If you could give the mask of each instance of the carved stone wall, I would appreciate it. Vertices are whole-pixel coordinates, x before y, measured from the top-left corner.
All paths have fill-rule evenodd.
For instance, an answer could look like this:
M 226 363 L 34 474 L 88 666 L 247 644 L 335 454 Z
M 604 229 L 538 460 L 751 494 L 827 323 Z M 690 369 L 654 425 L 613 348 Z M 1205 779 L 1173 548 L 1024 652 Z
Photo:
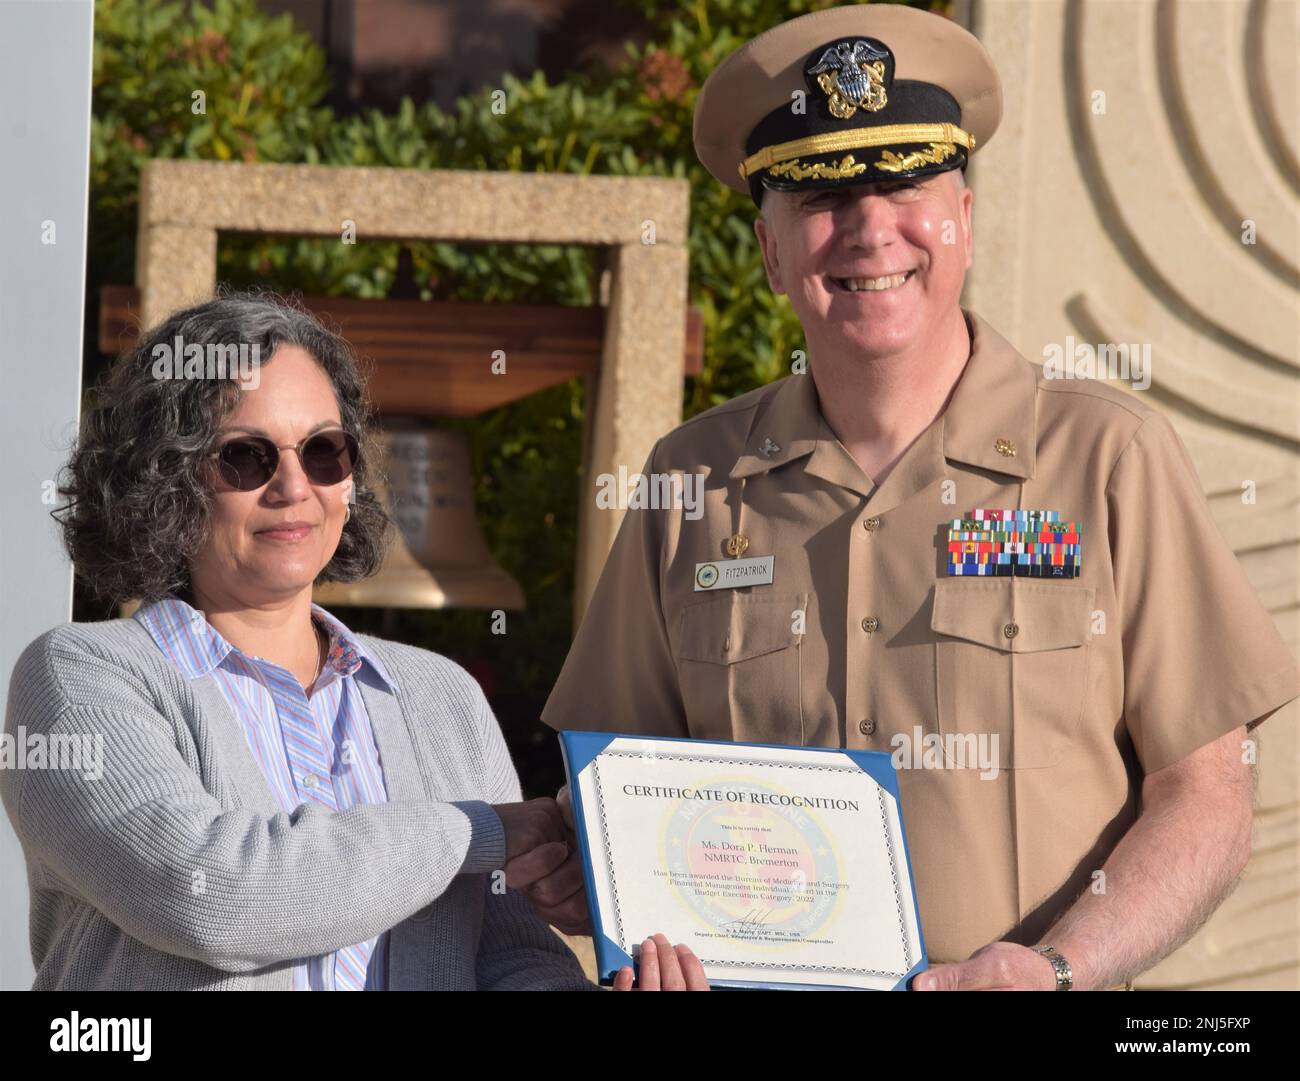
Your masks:
M 1131 378 L 1113 382 L 1166 412 L 1194 460 L 1217 522 L 1292 648 L 1300 639 L 1300 173 L 1297 163 L 1297 58 L 1300 54 L 1300 6 L 1293 0 L 969 0 L 958 15 L 988 47 L 1004 79 L 1006 111 L 1001 129 L 971 164 L 976 252 L 964 300 L 1036 362 L 1054 345 L 1124 343 L 1149 348 L 1151 385 L 1139 390 Z M 1255 851 L 1244 881 L 1195 938 L 1138 982 L 1140 988 L 1292 988 L 1300 986 L 1300 827 L 1296 702 L 1263 724 Z M 1215 613 L 1205 612 L 1205 634 L 1215 635 Z

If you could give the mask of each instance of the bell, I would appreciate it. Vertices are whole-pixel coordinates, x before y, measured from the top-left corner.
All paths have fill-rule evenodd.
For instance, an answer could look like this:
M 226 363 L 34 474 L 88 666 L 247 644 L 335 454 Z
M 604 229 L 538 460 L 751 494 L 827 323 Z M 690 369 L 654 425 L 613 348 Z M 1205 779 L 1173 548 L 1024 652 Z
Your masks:
M 474 513 L 468 449 L 462 434 L 416 425 L 393 424 L 379 434 L 389 486 L 376 485 L 398 527 L 381 569 L 372 577 L 351 583 L 325 583 L 314 590 L 313 600 L 324 606 L 367 606 L 393 608 L 473 608 L 518 610 L 526 607 L 522 586 L 492 559 Z

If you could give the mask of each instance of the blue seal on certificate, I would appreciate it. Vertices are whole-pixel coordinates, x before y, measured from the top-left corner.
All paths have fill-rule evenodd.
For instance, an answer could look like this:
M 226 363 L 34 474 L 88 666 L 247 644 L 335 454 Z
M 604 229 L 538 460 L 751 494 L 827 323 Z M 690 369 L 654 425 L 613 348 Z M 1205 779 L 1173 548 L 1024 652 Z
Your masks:
M 836 906 L 835 893 L 817 889 L 817 883 L 838 880 L 839 866 L 832 841 L 819 826 L 814 812 L 770 802 L 703 803 L 683 798 L 666 813 L 664 864 L 671 874 L 674 887 L 708 927 L 735 941 L 759 948 L 796 942 L 816 933 Z M 759 783 L 734 783 L 734 791 L 775 796 L 783 794 Z

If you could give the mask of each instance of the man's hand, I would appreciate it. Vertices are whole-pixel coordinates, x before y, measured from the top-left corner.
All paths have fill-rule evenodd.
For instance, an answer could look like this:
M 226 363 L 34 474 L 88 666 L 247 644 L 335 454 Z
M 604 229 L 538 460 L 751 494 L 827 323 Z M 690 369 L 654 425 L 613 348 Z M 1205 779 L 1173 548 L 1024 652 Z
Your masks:
M 564 822 L 556 802 L 549 798 L 538 798 L 527 802 L 493 805 L 506 831 L 506 882 L 510 888 L 527 888 L 539 880 L 552 875 L 564 862 L 568 853 Z
M 964 962 L 938 965 L 916 976 L 912 983 L 912 990 L 1056 990 L 1055 969 L 1048 958 L 1025 946 L 999 941 L 983 947 Z
M 537 861 L 530 861 L 521 873 L 530 879 L 524 887 L 538 914 L 564 934 L 573 935 L 590 934 L 592 930 L 586 900 L 581 860 L 579 856 L 569 789 L 566 785 L 559 792 L 556 803 L 562 818 L 567 846 L 564 854 L 560 859 L 548 844 L 546 852 L 539 852 Z
M 635 988 L 633 968 L 625 966 L 617 973 L 613 985 L 614 991 L 710 990 L 701 962 L 686 945 L 679 945 L 674 948 L 663 934 L 657 934 L 642 943 L 639 958 L 640 978 Z

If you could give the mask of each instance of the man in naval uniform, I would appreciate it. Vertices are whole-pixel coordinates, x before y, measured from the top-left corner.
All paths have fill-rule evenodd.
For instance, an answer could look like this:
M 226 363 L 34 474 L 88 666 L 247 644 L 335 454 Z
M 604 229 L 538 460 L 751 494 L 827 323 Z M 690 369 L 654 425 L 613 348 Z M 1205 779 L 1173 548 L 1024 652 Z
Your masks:
M 1253 727 L 1300 693 L 1298 667 L 1213 521 L 1190 459 L 1169 421 L 1145 401 L 1096 381 L 1050 378 L 959 300 L 973 255 L 972 196 L 962 177 L 969 155 L 992 137 L 1002 112 L 999 76 L 981 43 L 949 20 L 910 8 L 859 4 L 806 15 L 772 29 L 737 50 L 709 78 L 698 97 L 693 138 L 700 160 L 721 183 L 751 195 L 760 212 L 755 226 L 772 290 L 787 296 L 805 331 L 808 367 L 693 418 L 655 444 L 643 473 L 703 475 L 703 515 L 673 509 L 628 511 L 542 719 L 554 728 L 885 751 L 895 755 L 921 919 L 932 967 L 913 981 L 915 989 L 1123 987 L 1187 939 L 1231 890 L 1251 851 Z M 532 889 L 536 905 L 563 930 L 587 926 L 577 859 L 573 859 Z

